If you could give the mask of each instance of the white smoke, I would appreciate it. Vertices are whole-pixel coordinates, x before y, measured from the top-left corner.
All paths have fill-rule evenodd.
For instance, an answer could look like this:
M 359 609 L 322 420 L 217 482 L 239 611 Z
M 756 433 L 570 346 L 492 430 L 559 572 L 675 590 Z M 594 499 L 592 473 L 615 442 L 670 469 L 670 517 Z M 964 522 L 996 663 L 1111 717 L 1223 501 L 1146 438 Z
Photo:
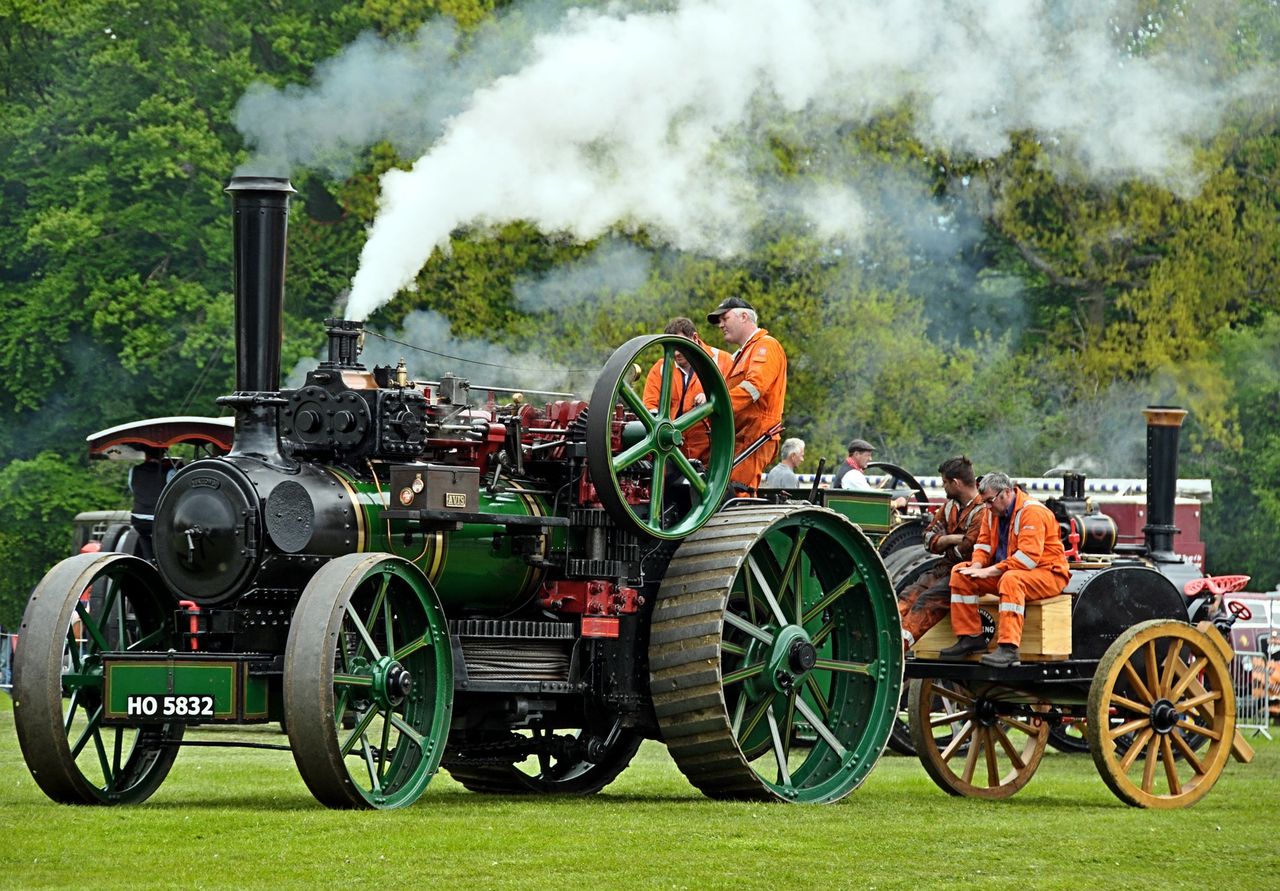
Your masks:
M 624 241 L 606 238 L 587 255 L 574 262 L 560 265 L 540 276 L 524 276 L 517 279 L 513 287 L 517 303 L 526 311 L 559 311 L 587 301 L 608 301 L 620 294 L 636 291 L 647 282 L 651 264 L 649 254 Z
M 1137 53 L 1121 27 L 1133 9 L 1121 0 L 1080 5 L 1050 0 L 682 0 L 657 11 L 633 11 L 621 3 L 597 10 L 570 10 L 554 29 L 520 45 L 522 65 L 461 99 L 478 77 L 444 78 L 449 101 L 423 109 L 424 135 L 441 134 L 409 171 L 391 170 L 382 177 L 382 204 L 364 248 L 346 314 L 362 319 L 410 282 L 435 249 L 447 250 L 454 229 L 525 219 L 546 230 L 589 241 L 612 227 L 638 230 L 679 249 L 726 257 L 748 246 L 752 230 L 769 211 L 775 171 L 761 170 L 762 140 L 779 121 L 807 132 L 832 132 L 910 106 L 916 135 L 943 152 L 991 157 L 1007 149 L 1011 132 L 1031 130 L 1043 141 L 1051 161 L 1105 183 L 1137 176 L 1190 195 L 1200 183 L 1192 160 L 1195 145 L 1213 131 L 1234 87 L 1214 86 L 1208 71 L 1167 55 Z M 823 174 L 807 184 L 821 235 L 855 242 L 869 222 L 856 190 Z M 385 87 L 393 75 L 379 72 L 375 60 L 364 64 L 367 76 Z M 379 129 L 373 121 L 353 128 L 366 141 Z M 478 62 L 461 65 L 468 71 L 494 70 Z M 415 109 L 401 105 L 396 115 L 412 118 Z
M 349 175 L 368 147 L 383 140 L 391 142 L 401 153 L 416 158 L 441 136 L 445 121 L 462 110 L 476 90 L 521 67 L 529 60 L 532 38 L 555 27 L 570 6 L 570 0 L 534 0 L 484 22 L 472 35 L 464 37 L 453 21 L 442 17 L 428 22 L 409 38 L 385 40 L 366 32 L 336 56 L 317 65 L 311 85 L 278 88 L 264 83 L 252 84 L 235 108 L 234 123 L 255 151 L 240 173 L 283 173 L 299 166 L 322 169 L 338 177 Z

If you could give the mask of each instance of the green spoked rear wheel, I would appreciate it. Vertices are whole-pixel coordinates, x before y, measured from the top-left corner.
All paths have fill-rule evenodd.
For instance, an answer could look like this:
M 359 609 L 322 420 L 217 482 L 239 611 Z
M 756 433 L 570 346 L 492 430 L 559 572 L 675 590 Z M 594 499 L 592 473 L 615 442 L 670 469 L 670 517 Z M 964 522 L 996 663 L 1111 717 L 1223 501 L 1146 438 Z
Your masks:
M 903 661 L 895 597 L 876 550 L 855 525 L 827 509 L 803 505 L 750 506 L 723 512 L 680 546 L 661 585 L 652 621 L 650 650 L 651 690 L 661 732 L 679 768 L 695 786 L 711 797 L 817 803 L 837 801 L 864 781 L 884 749 L 900 699 Z
M 103 654 L 111 652 L 166 651 L 175 645 L 172 603 L 154 567 L 138 558 L 114 552 L 72 556 L 53 567 L 34 590 L 22 620 L 15 664 L 14 701 L 16 731 L 26 763 L 40 788 L 54 801 L 71 804 L 129 804 L 145 800 L 161 785 L 176 757 L 184 726 L 177 724 L 104 724 Z
M 311 792 L 321 803 L 334 808 L 393 808 L 411 804 L 423 793 L 439 765 L 451 719 L 453 688 L 452 652 L 444 613 L 426 578 L 413 564 L 390 554 L 350 554 L 331 561 L 309 581 L 293 617 L 285 655 L 284 706 L 291 747 L 298 769 Z
M 588 466 L 601 503 L 617 524 L 650 537 L 669 540 L 680 539 L 699 529 L 718 509 L 730 482 L 734 453 L 733 415 L 727 387 L 713 359 L 691 340 L 676 335 L 647 335 L 631 339 L 615 351 L 605 365 L 592 392 L 587 425 Z M 700 386 L 705 400 L 700 405 L 673 403 L 672 395 L 683 372 L 679 360 Z M 660 370 L 660 386 L 653 409 L 644 405 L 642 376 L 655 366 Z M 691 460 L 691 438 L 698 436 L 700 460 Z

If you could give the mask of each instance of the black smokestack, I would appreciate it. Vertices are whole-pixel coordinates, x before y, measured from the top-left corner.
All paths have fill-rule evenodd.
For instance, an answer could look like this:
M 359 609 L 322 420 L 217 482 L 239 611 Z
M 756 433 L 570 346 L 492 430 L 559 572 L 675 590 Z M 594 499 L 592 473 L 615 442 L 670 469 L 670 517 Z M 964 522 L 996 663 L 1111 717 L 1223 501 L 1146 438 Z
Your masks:
M 1179 431 L 1187 412 L 1174 406 L 1151 406 L 1143 410 L 1147 423 L 1147 508 L 1148 522 L 1143 531 L 1148 552 L 1156 560 L 1173 562 L 1177 559 L 1173 552 L 1173 538 L 1179 530 L 1173 525 L 1176 488 Z
M 236 322 L 236 393 L 218 401 L 236 407 L 235 441 L 232 453 L 260 457 L 272 463 L 284 464 L 279 448 L 277 408 L 284 403 L 279 394 L 288 208 L 290 195 L 295 193 L 287 178 L 274 177 L 235 176 L 226 190 L 233 200 L 234 290 Z

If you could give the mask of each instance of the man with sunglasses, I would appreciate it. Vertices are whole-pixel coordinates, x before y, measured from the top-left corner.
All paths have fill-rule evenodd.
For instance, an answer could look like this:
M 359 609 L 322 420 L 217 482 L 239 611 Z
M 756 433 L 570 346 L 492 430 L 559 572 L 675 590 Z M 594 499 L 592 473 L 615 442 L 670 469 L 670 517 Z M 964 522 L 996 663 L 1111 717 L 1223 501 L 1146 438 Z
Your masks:
M 970 562 L 958 563 L 952 571 L 950 617 L 958 641 L 940 652 L 941 658 L 956 658 L 986 649 L 987 642 L 981 631 L 978 602 L 982 594 L 998 594 L 1000 601 L 997 628 L 997 650 L 982 657 L 982 665 L 1005 667 L 1018 664 L 1026 602 L 1050 598 L 1062 593 L 1070 576 L 1057 522 L 1050 509 L 1015 487 L 1007 474 L 993 471 L 981 479 L 978 492 L 988 506 Z

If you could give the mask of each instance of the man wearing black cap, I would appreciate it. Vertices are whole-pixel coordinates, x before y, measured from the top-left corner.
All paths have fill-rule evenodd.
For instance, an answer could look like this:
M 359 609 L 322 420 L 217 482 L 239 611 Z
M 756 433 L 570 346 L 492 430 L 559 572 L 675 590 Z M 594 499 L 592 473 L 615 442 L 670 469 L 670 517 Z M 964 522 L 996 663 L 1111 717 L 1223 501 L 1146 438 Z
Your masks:
M 736 430 L 735 453 L 739 453 L 782 422 L 787 381 L 787 359 L 781 344 L 758 325 L 756 312 L 747 301 L 736 297 L 726 299 L 707 316 L 708 322 L 720 328 L 727 342 L 738 347 L 725 378 L 729 389 Z M 752 491 L 759 485 L 763 468 L 772 462 L 778 450 L 779 435 L 775 432 L 767 442 L 735 467 L 730 480 L 739 487 Z

